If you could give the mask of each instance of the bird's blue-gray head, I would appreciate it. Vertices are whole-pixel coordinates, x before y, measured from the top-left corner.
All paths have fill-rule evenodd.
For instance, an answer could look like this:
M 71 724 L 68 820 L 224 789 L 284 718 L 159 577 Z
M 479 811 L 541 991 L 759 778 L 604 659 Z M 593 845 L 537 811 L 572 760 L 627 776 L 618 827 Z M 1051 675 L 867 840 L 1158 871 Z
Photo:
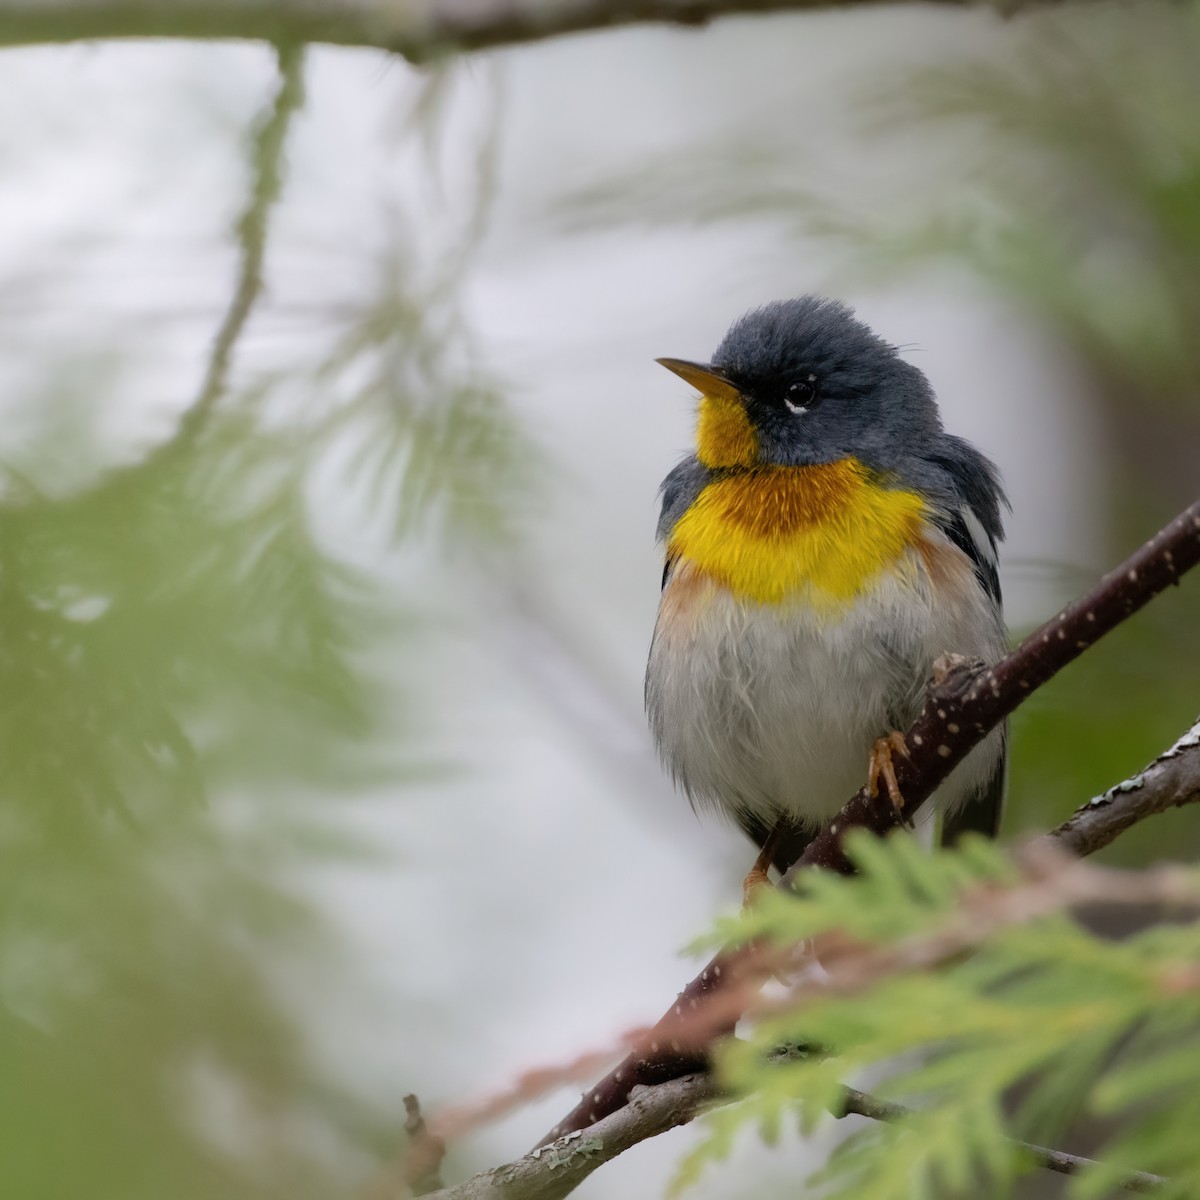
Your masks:
M 845 304 L 813 295 L 769 304 L 744 315 L 730 328 L 708 364 L 672 359 L 657 360 L 702 392 L 696 445 L 700 460 L 710 467 L 795 466 L 829 463 L 852 456 L 876 471 L 892 470 L 942 430 L 934 395 L 923 373 L 900 358 L 895 348 L 878 337 Z

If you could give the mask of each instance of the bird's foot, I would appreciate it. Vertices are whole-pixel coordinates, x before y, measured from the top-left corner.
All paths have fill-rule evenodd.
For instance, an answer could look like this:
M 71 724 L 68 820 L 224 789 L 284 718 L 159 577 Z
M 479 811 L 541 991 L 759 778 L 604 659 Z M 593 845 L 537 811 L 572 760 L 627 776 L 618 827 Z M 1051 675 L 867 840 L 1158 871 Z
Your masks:
M 758 856 L 743 882 L 743 909 L 749 908 L 755 896 L 761 888 L 770 886 L 769 869 L 772 863 L 775 851 L 787 825 L 786 818 L 781 817 L 776 824 L 762 846 Z
M 757 861 L 743 880 L 743 909 L 749 908 L 760 889 L 772 886 L 767 867 L 760 867 Z
M 890 800 L 897 813 L 903 812 L 905 802 L 896 778 L 893 755 L 897 755 L 906 759 L 910 757 L 904 736 L 901 732 L 894 730 L 887 735 L 876 740 L 870 753 L 868 771 L 868 792 L 872 799 L 878 795 L 880 778 L 882 777 Z

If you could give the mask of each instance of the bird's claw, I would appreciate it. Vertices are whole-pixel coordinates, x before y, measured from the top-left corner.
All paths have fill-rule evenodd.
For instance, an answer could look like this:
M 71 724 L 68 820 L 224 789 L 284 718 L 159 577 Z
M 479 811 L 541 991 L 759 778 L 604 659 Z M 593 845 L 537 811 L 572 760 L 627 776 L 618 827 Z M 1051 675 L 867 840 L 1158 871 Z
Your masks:
M 878 797 L 879 781 L 882 776 L 890 800 L 897 814 L 903 811 L 905 803 L 897 781 L 893 760 L 893 754 L 906 759 L 911 757 L 903 734 L 894 730 L 876 740 L 870 754 L 868 770 L 868 791 L 871 798 Z
M 768 871 L 765 867 L 760 867 L 757 862 L 747 874 L 743 881 L 743 909 L 749 908 L 752 904 L 755 897 L 761 888 L 770 886 L 770 879 Z

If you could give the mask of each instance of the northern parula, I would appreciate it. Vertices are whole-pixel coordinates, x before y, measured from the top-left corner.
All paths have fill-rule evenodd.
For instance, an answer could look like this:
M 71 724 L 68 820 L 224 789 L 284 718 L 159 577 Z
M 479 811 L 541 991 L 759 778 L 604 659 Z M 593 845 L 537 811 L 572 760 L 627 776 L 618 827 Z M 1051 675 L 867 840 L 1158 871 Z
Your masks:
M 837 301 L 806 295 L 753 310 L 732 325 L 709 363 L 657 360 L 700 391 L 695 450 L 664 479 L 658 535 L 666 550 L 662 589 L 646 675 L 646 707 L 661 758 L 694 805 L 725 810 L 762 848 L 778 824 L 768 854 L 782 869 L 867 778 L 874 793 L 882 776 L 898 805 L 890 754 L 904 746 L 899 734 L 919 713 L 933 662 L 946 652 L 994 662 L 1006 648 L 997 560 L 1005 498 L 996 467 L 968 442 L 944 431 L 932 388 L 923 374 Z M 935 797 L 942 815 L 942 841 L 951 843 L 967 829 L 994 836 L 1000 819 L 1006 768 L 1006 730 L 993 731 L 949 776 Z

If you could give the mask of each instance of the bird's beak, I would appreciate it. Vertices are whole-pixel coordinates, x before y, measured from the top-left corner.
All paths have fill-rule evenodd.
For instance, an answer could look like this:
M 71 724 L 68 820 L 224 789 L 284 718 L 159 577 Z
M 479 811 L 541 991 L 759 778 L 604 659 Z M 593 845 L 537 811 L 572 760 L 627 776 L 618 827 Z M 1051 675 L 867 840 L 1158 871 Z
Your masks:
M 657 358 L 657 362 L 686 381 L 703 394 L 735 400 L 741 400 L 741 395 L 737 387 L 722 368 L 708 364 L 698 363 L 672 358 Z

